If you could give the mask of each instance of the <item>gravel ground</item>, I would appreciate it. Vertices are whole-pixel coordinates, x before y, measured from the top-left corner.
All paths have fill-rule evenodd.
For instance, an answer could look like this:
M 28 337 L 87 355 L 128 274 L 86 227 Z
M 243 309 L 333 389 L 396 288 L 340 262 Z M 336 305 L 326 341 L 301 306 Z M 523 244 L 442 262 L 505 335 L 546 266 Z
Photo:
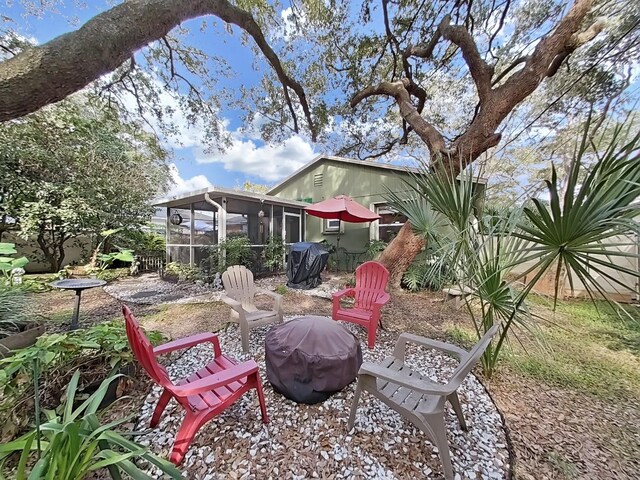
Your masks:
M 117 282 L 113 282 L 104 287 L 105 292 L 122 302 L 145 305 L 202 303 L 219 301 L 223 291 L 216 291 L 206 285 L 187 282 L 173 283 L 162 280 L 156 273 L 149 273 L 123 279 Z M 308 290 L 288 290 L 316 297 L 331 299 L 333 293 L 340 289 L 341 277 L 329 278 L 316 288 Z M 256 284 L 259 288 L 263 288 L 274 291 L 278 286 L 286 286 L 287 279 L 286 275 L 276 275 L 257 279 Z
M 442 478 L 439 456 L 423 434 L 382 403 L 367 394 L 362 395 L 354 430 L 348 433 L 346 426 L 355 386 L 355 382 L 325 402 L 313 406 L 297 404 L 276 393 L 267 382 L 264 367 L 264 336 L 269 326 L 251 331 L 251 354 L 260 365 L 270 422 L 267 426 L 261 423 L 257 398 L 254 393 L 247 395 L 200 430 L 182 466 L 186 478 L 214 480 L 225 478 L 259 479 L 280 478 L 294 479 L 321 478 L 385 479 Z M 469 428 L 468 432 L 461 431 L 452 410 L 447 413 L 447 423 L 456 479 L 494 479 L 507 478 L 509 458 L 504 427 L 500 416 L 484 387 L 473 375 L 469 375 L 458 391 Z M 169 456 L 175 433 L 183 418 L 182 410 L 173 400 L 165 412 L 158 428 L 149 431 L 138 439 L 160 455 Z M 408 363 L 433 379 L 443 381 L 457 365 L 451 358 L 427 350 L 414 348 L 408 350 Z M 182 378 L 212 360 L 212 353 L 209 344 L 190 349 L 173 360 L 168 370 L 173 379 Z M 364 361 L 378 361 L 390 354 L 397 334 L 381 330 L 376 348 L 372 351 L 364 349 Z M 219 334 L 223 352 L 242 359 L 239 333 L 235 325 Z M 146 399 L 137 427 L 138 431 L 146 428 L 161 391 L 155 387 Z M 343 323 L 364 342 L 366 334 L 355 325 Z
M 173 283 L 162 280 L 155 272 L 132 277 L 128 277 L 117 282 L 113 282 L 104 287 L 105 292 L 122 302 L 147 305 L 193 303 L 199 303 L 219 301 L 221 293 L 203 285 L 195 284 L 191 282 Z

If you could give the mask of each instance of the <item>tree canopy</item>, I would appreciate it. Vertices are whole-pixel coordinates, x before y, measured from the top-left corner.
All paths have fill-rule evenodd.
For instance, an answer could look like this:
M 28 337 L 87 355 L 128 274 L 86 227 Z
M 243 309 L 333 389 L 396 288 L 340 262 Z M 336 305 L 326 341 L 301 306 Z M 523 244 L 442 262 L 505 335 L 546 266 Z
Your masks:
M 453 173 L 486 154 L 521 140 L 539 120 L 562 126 L 564 113 L 601 106 L 631 83 L 640 55 L 640 11 L 635 0 L 476 0 L 428 2 L 416 0 L 290 0 L 286 5 L 276 0 L 131 0 L 109 7 L 77 29 L 41 45 L 14 48 L 15 34 L 6 26 L 2 48 L 5 60 L 0 63 L 0 121 L 17 118 L 88 86 L 111 104 L 126 106 L 133 99 L 135 113 L 149 122 L 152 116 L 171 134 L 174 108 L 182 109 L 189 123 L 203 125 L 209 144 L 224 147 L 219 111 L 222 106 L 243 110 L 247 125 L 254 125 L 267 141 L 286 138 L 293 132 L 323 144 L 325 150 L 362 159 L 412 157 L 435 166 L 448 163 Z M 192 44 L 194 31 L 217 38 L 239 33 L 244 45 L 255 52 L 253 67 L 261 73 L 261 81 L 250 84 L 237 76 L 224 86 L 218 78 L 232 75 L 228 60 L 234 53 L 216 47 L 217 41 L 205 46 Z M 393 253 L 394 241 L 380 259 L 403 270 L 412 258 L 403 235 L 403 262 Z M 61 1 L 43 3 L 20 0 L 31 14 Z M 163 105 L 163 94 L 170 92 L 177 105 Z M 414 241 L 410 252 L 419 250 L 422 243 Z M 530 134 L 528 143 L 540 141 Z
M 147 222 L 154 210 L 148 205 L 151 199 L 165 192 L 168 185 L 167 154 L 154 137 L 143 131 L 138 124 L 122 122 L 113 111 L 100 102 L 83 95 L 77 95 L 55 105 L 49 106 L 25 118 L 0 124 L 0 233 L 12 230 L 24 237 L 35 239 L 52 271 L 58 271 L 64 259 L 65 242 L 81 235 L 93 235 L 105 230 L 123 227 L 134 228 Z
M 352 1 L 293 0 L 286 5 L 262 0 L 220 1 L 131 0 L 106 10 L 72 32 L 40 45 L 21 50 L 11 43 L 11 22 L 5 22 L 5 61 L 0 63 L 0 119 L 15 118 L 90 84 L 110 102 L 125 104 L 134 97 L 134 110 L 145 117 L 160 117 L 170 132 L 171 108 L 162 105 L 162 92 L 176 92 L 178 107 L 186 112 L 189 121 L 204 124 L 208 140 L 223 145 L 218 115 L 222 105 L 243 110 L 248 122 L 257 119 L 264 138 L 272 141 L 300 131 L 334 152 L 364 159 L 403 153 L 425 159 L 425 151 L 462 156 L 467 163 L 498 143 L 505 135 L 503 121 L 547 79 L 547 101 L 542 108 L 563 107 L 573 96 L 596 101 L 619 88 L 625 68 L 638 61 L 639 10 L 632 0 L 577 0 L 569 5 L 558 0 L 446 1 L 435 3 L 412 0 Z M 261 82 L 250 84 L 237 77 L 228 86 L 217 80 L 230 75 L 227 52 L 221 52 L 213 41 L 207 47 L 193 45 L 193 32 L 199 30 L 216 38 L 240 32 L 246 46 L 256 52 L 254 67 L 264 74 Z M 23 0 L 28 12 L 38 14 L 45 7 Z

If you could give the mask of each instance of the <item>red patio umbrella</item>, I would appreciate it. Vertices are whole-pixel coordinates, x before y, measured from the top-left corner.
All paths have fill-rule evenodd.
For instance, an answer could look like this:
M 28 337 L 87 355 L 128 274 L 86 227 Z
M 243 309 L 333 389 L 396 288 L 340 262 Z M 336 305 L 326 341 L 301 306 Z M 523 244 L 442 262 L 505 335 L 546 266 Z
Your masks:
M 325 219 L 336 219 L 340 222 L 345 221 L 353 223 L 360 223 L 369 222 L 381 218 L 380 216 L 355 201 L 351 198 L 345 195 L 340 195 L 335 197 L 310 205 L 305 208 L 306 212 L 310 215 Z M 337 243 L 339 247 L 340 236 L 338 231 Z

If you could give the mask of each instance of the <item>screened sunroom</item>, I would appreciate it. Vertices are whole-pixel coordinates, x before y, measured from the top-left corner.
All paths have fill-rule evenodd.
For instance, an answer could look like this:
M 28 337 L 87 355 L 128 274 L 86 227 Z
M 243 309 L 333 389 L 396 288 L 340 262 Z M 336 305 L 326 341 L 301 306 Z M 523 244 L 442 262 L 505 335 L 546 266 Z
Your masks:
M 258 256 L 271 237 L 281 237 L 287 245 L 304 240 L 304 207 L 308 204 L 297 201 L 291 201 L 263 194 L 240 191 L 218 187 L 212 187 L 181 195 L 158 200 L 153 204 L 165 211 L 166 233 L 166 262 L 176 262 L 197 266 L 211 255 L 212 248 L 233 236 L 246 236 L 249 240 L 253 252 Z

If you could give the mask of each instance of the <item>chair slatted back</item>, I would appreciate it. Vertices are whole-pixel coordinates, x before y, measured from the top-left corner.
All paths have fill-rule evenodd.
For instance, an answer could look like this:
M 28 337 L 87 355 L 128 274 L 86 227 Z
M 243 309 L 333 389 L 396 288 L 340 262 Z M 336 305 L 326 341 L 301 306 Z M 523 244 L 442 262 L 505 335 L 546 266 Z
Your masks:
M 254 307 L 255 287 L 253 273 L 245 267 L 240 265 L 232 265 L 222 275 L 222 280 L 226 294 L 231 298 L 242 303 L 243 307 Z
M 140 363 L 148 374 L 155 382 L 164 387 L 169 387 L 173 385 L 164 367 L 158 363 L 154 354 L 152 345 L 142 330 L 139 324 L 128 307 L 124 304 L 122 309 L 125 319 L 127 336 L 129 344 L 137 361 Z
M 480 358 L 490 344 L 493 338 L 499 330 L 501 324 L 495 324 L 492 328 L 488 330 L 476 345 L 471 349 L 467 355 L 461 362 L 453 373 L 448 383 L 448 386 L 457 389 L 480 359 Z
M 370 261 L 364 263 L 357 268 L 355 274 L 356 278 L 355 293 L 355 307 L 366 310 L 372 310 L 373 304 L 379 297 L 385 293 L 390 274 L 386 268 L 381 263 L 374 261 Z

